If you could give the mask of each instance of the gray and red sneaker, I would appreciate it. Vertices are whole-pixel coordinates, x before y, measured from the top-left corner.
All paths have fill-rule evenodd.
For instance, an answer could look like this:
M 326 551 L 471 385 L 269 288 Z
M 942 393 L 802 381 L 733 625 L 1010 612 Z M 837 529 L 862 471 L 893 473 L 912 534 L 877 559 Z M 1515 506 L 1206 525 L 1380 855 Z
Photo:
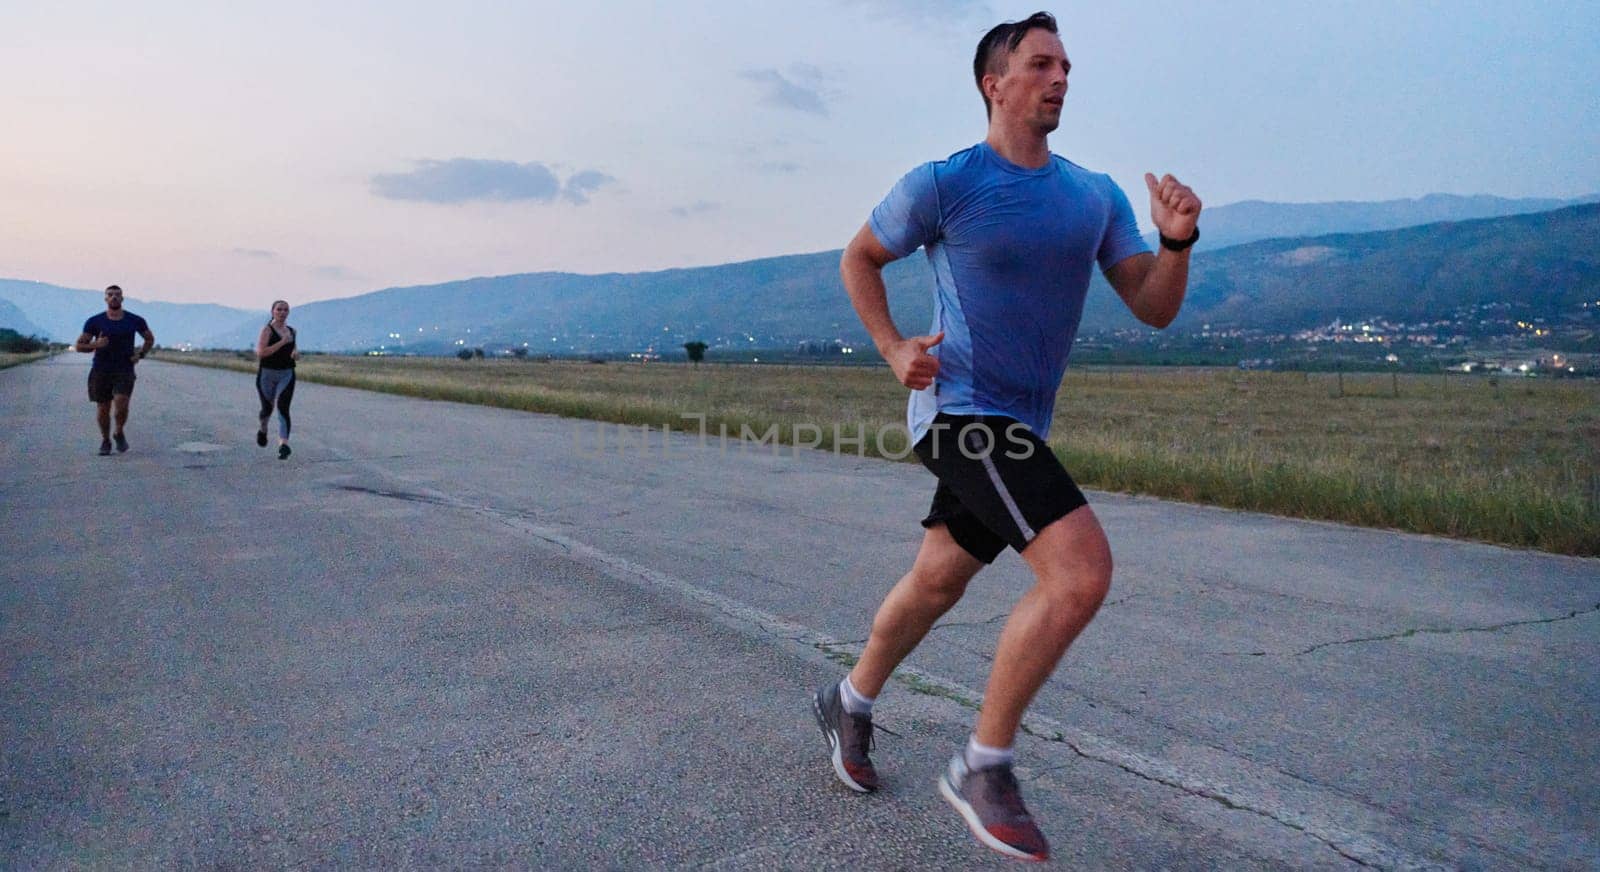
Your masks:
M 873 744 L 873 727 L 870 715 L 849 714 L 842 706 L 839 683 L 834 682 L 818 690 L 813 697 L 813 710 L 818 724 L 829 746 L 830 758 L 836 776 L 850 789 L 860 792 L 871 792 L 878 789 L 879 781 L 876 771 L 868 756 Z
M 1048 844 L 1023 803 L 1019 786 L 1009 764 L 972 770 L 967 767 L 963 753 L 957 752 L 939 781 L 939 792 L 962 816 L 972 833 L 981 843 L 1006 856 L 1033 861 L 1049 860 Z

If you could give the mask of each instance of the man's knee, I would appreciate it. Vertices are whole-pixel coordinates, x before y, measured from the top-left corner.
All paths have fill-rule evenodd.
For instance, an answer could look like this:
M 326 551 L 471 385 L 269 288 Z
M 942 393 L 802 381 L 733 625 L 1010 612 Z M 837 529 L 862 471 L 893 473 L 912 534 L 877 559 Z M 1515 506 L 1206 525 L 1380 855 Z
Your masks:
M 1033 569 L 1044 594 L 1077 610 L 1096 610 L 1109 593 L 1114 565 L 1109 545 L 1099 524 L 1087 506 L 1047 526 L 1024 552 L 1024 557 Z
M 946 609 L 961 599 L 972 575 L 961 571 L 956 571 L 954 567 L 931 567 L 918 565 L 910 572 L 912 587 L 920 600 Z

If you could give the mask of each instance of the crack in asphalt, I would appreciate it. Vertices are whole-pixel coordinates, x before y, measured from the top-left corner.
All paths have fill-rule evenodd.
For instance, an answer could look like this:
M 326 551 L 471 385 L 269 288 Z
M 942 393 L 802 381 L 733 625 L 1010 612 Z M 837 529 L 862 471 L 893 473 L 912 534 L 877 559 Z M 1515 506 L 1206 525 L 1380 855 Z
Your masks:
M 1255 586 L 1234 583 L 1221 579 L 1213 579 L 1202 582 L 1190 592 L 1198 596 L 1215 596 L 1218 590 L 1250 596 L 1260 596 L 1291 600 L 1295 602 L 1324 606 L 1348 611 L 1354 608 L 1350 603 L 1335 602 L 1290 592 Z
M 1325 642 L 1298 651 L 1286 652 L 1257 651 L 1245 652 L 1219 652 L 1224 656 L 1301 656 L 1332 647 L 1405 639 L 1420 635 L 1458 635 L 1495 632 L 1518 627 L 1559 623 L 1600 612 L 1600 602 L 1591 607 L 1574 610 L 1564 615 L 1544 618 L 1504 622 L 1486 626 L 1437 628 L 1433 627 L 1412 628 L 1391 634 Z
M 1378 814 L 1385 815 L 1410 826 L 1447 836 L 1452 834 L 1413 816 L 1339 784 L 1327 782 L 1296 772 L 1285 770 L 1272 761 L 1262 759 L 1245 750 L 1225 747 L 1149 712 L 1092 695 L 1082 687 L 1063 681 L 1063 688 L 1079 698 L 1091 708 L 1102 707 L 1167 731 L 1185 741 L 1218 753 L 1239 758 L 1313 790 L 1334 795 Z M 1479 848 L 1528 866 L 1529 859 L 1482 839 L 1467 835 L 1461 836 Z
M 960 627 L 980 627 L 994 624 L 1008 618 L 1010 613 L 1006 612 L 981 621 L 951 622 L 937 623 L 929 629 L 929 633 L 939 630 L 944 629 Z
M 1128 765 L 1120 761 L 1088 752 L 1061 733 L 1050 735 L 1042 734 L 1024 723 L 1021 731 L 1044 741 L 1063 745 L 1082 758 L 1112 766 L 1138 778 L 1177 790 L 1187 795 L 1212 801 L 1230 809 L 1260 816 L 1313 838 L 1344 858 L 1365 868 L 1393 868 L 1383 864 L 1373 863 L 1348 850 L 1335 840 L 1285 817 L 1257 807 L 1239 802 L 1215 790 L 1194 786 Z M 1408 862 L 1406 868 L 1425 868 Z

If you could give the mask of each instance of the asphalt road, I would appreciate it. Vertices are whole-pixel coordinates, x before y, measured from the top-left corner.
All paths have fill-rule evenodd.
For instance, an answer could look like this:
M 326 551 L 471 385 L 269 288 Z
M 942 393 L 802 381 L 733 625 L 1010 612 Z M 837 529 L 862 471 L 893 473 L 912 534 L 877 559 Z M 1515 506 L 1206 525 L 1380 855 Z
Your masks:
M 933 480 L 913 465 L 640 431 L 535 415 L 302 384 L 295 401 L 295 454 L 286 462 L 253 444 L 255 398 L 249 375 L 150 362 L 141 366 L 126 456 L 99 457 L 80 355 L 0 371 L 0 719 L 0 868 L 145 867 L 949 868 L 1005 863 L 974 842 L 933 790 L 937 771 L 969 729 L 1000 623 L 1029 578 L 1015 554 L 1003 555 L 913 656 L 877 706 L 882 793 L 857 797 L 834 782 L 808 709 L 809 695 L 865 637 L 873 609 L 913 556 Z M 1037 700 L 1018 748 L 1026 795 L 1063 865 L 1074 868 L 1596 868 L 1600 844 L 1600 562 L 1091 492 L 1119 562 L 1110 600 Z

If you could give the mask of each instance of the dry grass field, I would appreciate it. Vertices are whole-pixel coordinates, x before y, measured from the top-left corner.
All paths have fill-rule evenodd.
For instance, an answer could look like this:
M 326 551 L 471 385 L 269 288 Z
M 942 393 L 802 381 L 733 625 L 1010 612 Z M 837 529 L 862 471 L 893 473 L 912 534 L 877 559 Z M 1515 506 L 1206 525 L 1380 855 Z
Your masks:
M 48 356 L 49 352 L 30 352 L 26 353 L 0 352 L 0 369 L 4 369 Z
M 1081 485 L 1294 516 L 1468 538 L 1570 554 L 1600 555 L 1600 383 L 1458 376 L 1345 375 L 1150 368 L 1073 370 L 1061 388 L 1051 442 Z M 696 430 L 686 415 L 704 415 L 712 432 L 763 434 L 775 426 L 782 441 L 814 442 L 819 431 L 823 449 L 865 432 L 867 454 L 902 454 L 905 392 L 883 368 L 610 363 L 313 356 L 301 362 L 301 376 L 309 381 L 623 423 Z M 252 371 L 255 363 L 241 355 L 163 353 L 161 358 Z

